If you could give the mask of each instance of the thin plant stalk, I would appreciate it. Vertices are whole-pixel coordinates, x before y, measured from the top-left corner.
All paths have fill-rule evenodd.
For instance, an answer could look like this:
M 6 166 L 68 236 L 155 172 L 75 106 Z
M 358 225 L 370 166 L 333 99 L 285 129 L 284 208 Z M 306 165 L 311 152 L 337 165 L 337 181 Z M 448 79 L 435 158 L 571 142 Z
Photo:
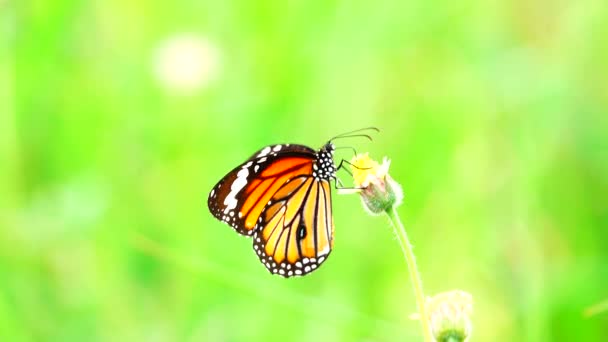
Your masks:
M 413 252 L 413 247 L 409 239 L 406 231 L 394 206 L 386 210 L 387 215 L 396 232 L 397 237 L 402 250 L 408 267 L 410 278 L 412 283 L 420 317 L 420 322 L 422 327 L 424 339 L 427 342 L 433 342 L 434 340 L 431 333 L 430 325 L 428 320 L 428 316 L 426 312 L 425 299 L 421 277 L 416 264 L 415 256 Z

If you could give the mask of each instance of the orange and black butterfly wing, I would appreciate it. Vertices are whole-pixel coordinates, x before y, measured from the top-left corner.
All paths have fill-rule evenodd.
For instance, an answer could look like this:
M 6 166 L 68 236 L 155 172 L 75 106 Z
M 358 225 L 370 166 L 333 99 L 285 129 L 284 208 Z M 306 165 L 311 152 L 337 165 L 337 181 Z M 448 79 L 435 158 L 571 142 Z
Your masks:
M 289 180 L 299 176 L 308 176 L 312 174 L 312 167 L 316 156 L 315 151 L 303 145 L 284 144 L 267 146 L 256 153 L 245 162 L 227 174 L 211 191 L 208 198 L 208 206 L 211 213 L 220 220 L 228 224 L 241 234 L 248 236 L 252 236 L 262 213 L 273 195 Z
M 291 179 L 278 189 L 271 197 L 267 207 L 263 212 L 254 235 L 254 249 L 261 261 L 270 272 L 286 277 L 304 275 L 316 269 L 325 261 L 332 249 L 334 230 L 330 186 L 329 180 L 302 175 Z

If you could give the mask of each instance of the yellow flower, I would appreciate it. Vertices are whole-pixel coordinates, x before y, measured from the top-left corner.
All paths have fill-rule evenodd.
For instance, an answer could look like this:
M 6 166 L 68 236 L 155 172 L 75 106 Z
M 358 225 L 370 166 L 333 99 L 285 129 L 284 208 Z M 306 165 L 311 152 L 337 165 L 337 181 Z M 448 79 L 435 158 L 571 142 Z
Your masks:
M 381 165 L 370 158 L 368 153 L 362 153 L 364 154 L 359 154 L 353 157 L 351 161 L 351 168 L 353 175 L 355 186 L 363 188 L 367 187 L 373 181 L 378 178 L 383 179 L 388 174 L 388 170 L 390 166 L 390 161 L 385 157 Z
M 361 197 L 365 208 L 372 214 L 379 214 L 386 211 L 391 208 L 400 204 L 403 196 L 400 186 L 392 179 L 388 173 L 390 162 L 385 156 L 381 164 L 369 157 L 368 153 L 355 155 L 351 161 L 351 169 L 353 176 L 354 187 L 361 188 Z
M 453 290 L 440 293 L 432 297 L 427 297 L 426 304 L 426 311 L 433 335 L 437 342 L 452 341 L 458 341 L 462 342 L 467 341 L 471 334 L 472 330 L 471 316 L 473 309 L 473 300 L 471 295 L 465 291 L 457 290 Z M 419 318 L 419 315 L 411 315 L 414 319 Z

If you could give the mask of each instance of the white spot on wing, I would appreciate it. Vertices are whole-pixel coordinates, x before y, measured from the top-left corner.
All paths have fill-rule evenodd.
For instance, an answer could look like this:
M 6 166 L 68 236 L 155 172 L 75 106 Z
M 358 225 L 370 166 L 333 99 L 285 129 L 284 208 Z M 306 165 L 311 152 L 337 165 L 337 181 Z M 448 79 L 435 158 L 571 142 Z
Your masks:
M 226 197 L 223 204 L 225 205 L 224 213 L 227 213 L 231 211 L 236 208 L 237 202 L 236 196 L 243 188 L 247 183 L 247 178 L 249 174 L 249 170 L 247 169 L 248 165 L 245 165 L 237 174 L 237 178 L 232 184 L 230 193 Z
M 277 152 L 281 150 L 282 146 L 283 145 L 276 145 L 272 150 L 275 152 Z
M 260 152 L 257 156 L 258 157 L 263 157 L 267 155 L 271 150 L 270 146 L 266 147 L 261 151 Z
M 323 249 L 324 250 L 322 250 L 317 254 L 321 255 L 325 255 L 328 254 L 330 250 L 329 249 L 329 245 L 325 245 Z M 320 257 L 319 259 L 319 263 L 320 263 L 322 258 L 323 258 L 325 257 Z

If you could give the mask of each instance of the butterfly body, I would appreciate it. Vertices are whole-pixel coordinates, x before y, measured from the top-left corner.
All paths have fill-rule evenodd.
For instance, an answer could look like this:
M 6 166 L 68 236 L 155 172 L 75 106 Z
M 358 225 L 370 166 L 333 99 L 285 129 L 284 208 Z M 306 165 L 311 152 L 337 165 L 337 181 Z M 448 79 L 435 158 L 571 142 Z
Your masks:
M 330 181 L 335 179 L 336 167 L 333 160 L 335 146 L 330 141 L 317 151 L 303 145 L 285 144 L 268 146 L 257 152 L 242 164 L 231 171 L 211 190 L 208 200 L 209 210 L 215 217 L 231 226 L 239 233 L 253 238 L 253 247 L 260 260 L 271 273 L 287 277 L 303 275 L 313 271 L 325 261 L 333 246 L 333 234 L 334 230 L 331 203 L 331 192 Z

